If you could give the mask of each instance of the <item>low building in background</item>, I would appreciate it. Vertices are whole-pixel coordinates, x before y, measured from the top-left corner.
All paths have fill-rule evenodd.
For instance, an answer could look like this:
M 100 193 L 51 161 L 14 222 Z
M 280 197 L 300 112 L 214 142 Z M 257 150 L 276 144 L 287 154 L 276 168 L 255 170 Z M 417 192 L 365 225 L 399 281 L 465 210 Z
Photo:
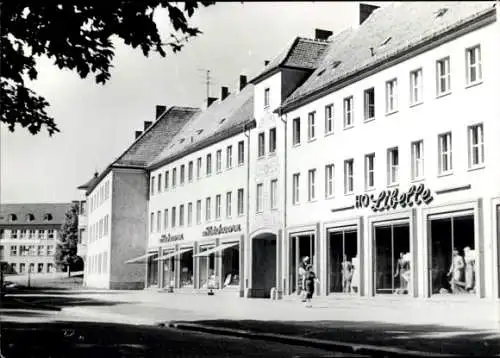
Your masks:
M 57 271 L 54 258 L 59 231 L 65 220 L 65 214 L 71 207 L 72 203 L 37 203 L 35 204 L 0 204 L 0 261 L 9 268 L 6 272 L 15 274 L 40 273 L 48 273 Z

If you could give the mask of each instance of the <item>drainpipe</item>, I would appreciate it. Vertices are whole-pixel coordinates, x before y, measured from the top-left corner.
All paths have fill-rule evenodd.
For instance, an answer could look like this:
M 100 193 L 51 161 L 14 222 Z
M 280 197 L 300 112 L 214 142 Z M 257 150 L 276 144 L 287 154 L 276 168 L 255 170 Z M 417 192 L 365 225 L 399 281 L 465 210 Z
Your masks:
M 250 157 L 251 153 L 250 146 L 250 128 L 245 130 L 245 135 L 247 138 L 247 179 L 246 202 L 246 238 L 247 243 L 245 248 L 244 248 L 247 253 L 245 257 L 246 264 L 243 266 L 249 269 L 244 274 L 244 296 L 248 297 L 249 280 L 250 276 L 251 261 L 252 255 L 250 251 L 252 247 L 249 236 L 250 228 L 249 226 L 250 222 L 250 174 Z
M 281 120 L 284 124 L 284 166 L 283 185 L 284 189 L 283 216 L 283 234 L 282 255 L 285 266 L 284 270 L 282 270 L 283 274 L 282 291 L 283 296 L 286 291 L 286 284 L 288 276 L 288 270 L 289 264 L 287 259 L 288 257 L 288 248 L 287 225 L 287 196 L 288 192 L 287 187 L 287 115 L 285 114 L 283 115 L 280 110 L 279 114 Z

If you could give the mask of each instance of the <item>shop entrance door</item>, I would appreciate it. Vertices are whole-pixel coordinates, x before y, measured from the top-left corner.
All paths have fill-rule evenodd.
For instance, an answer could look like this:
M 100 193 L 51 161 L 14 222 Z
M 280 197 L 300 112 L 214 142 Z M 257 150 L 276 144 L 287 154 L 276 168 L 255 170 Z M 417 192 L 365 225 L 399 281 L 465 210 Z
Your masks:
M 158 270 L 159 270 L 157 258 L 158 258 L 158 253 L 156 253 L 151 256 L 148 257 L 147 266 L 148 264 L 147 271 L 147 286 L 149 287 L 153 287 L 158 286 Z
M 396 224 L 377 225 L 374 229 L 375 257 L 374 268 L 375 294 L 408 294 L 411 286 L 410 279 L 411 279 L 410 258 L 410 236 L 409 223 L 400 223 Z
M 163 288 L 174 287 L 175 285 L 175 266 L 174 264 L 175 262 L 173 257 L 171 257 L 163 260 L 163 279 L 162 286 Z M 163 252 L 163 256 L 168 255 L 168 254 L 174 252 L 172 251 L 164 250 Z
M 290 265 L 289 269 L 290 275 L 289 279 L 290 285 L 290 293 L 294 292 L 298 294 L 302 288 L 302 280 L 300 279 L 299 270 L 298 270 L 300 265 L 307 256 L 309 259 L 309 264 L 313 265 L 315 258 L 315 249 L 314 245 L 315 233 L 301 235 L 295 236 L 290 237 Z
M 357 242 L 357 230 L 355 226 L 349 228 L 345 228 L 333 230 L 328 233 L 329 240 L 328 281 L 328 285 L 329 293 L 354 293 L 359 292 L 359 266 Z
M 430 241 L 431 245 L 430 250 L 430 260 L 429 264 L 430 270 L 430 291 L 433 295 L 438 294 L 470 294 L 476 292 L 476 269 L 477 267 L 475 245 L 474 215 L 472 213 L 452 216 L 430 217 Z

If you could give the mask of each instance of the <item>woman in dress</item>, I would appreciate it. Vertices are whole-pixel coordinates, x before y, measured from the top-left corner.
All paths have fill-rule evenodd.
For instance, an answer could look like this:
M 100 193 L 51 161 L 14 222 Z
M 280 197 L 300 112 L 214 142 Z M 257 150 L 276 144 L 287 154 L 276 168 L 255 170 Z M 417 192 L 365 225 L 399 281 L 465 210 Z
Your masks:
M 316 276 L 312 269 L 312 265 L 308 265 L 306 268 L 306 271 L 304 280 L 304 284 L 306 295 L 305 297 L 306 307 L 312 307 L 311 300 L 312 300 L 315 289 L 315 283 L 319 281 Z
M 451 278 L 450 282 L 452 293 L 460 293 L 464 292 L 465 281 L 463 283 L 463 272 L 465 265 L 463 258 L 455 247 L 452 254 L 452 262 L 448 274 Z
M 351 262 L 347 260 L 347 257 L 344 253 L 343 258 L 343 260 L 341 264 L 342 268 L 342 272 L 343 292 L 346 293 L 351 292 L 351 285 L 353 273 L 353 266 Z
M 468 246 L 464 248 L 465 270 L 465 289 L 469 292 L 474 292 L 475 280 L 475 251 L 471 250 L 469 246 Z

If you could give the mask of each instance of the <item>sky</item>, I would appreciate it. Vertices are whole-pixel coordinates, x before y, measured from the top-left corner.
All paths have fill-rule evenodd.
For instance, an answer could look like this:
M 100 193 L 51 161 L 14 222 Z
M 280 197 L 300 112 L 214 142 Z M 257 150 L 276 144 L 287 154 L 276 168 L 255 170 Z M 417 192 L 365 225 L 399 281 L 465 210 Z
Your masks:
M 210 96 L 220 97 L 220 86 L 229 86 L 230 92 L 237 89 L 240 74 L 245 74 L 250 79 L 264 67 L 264 61 L 273 59 L 297 36 L 313 38 L 315 28 L 327 29 L 337 33 L 348 27 L 357 25 L 359 2 L 227 2 L 200 9 L 190 18 L 191 24 L 199 27 L 203 34 L 189 41 L 179 53 L 167 52 L 166 58 L 154 53 L 146 59 L 140 50 L 127 47 L 118 39 L 114 40 L 115 50 L 111 79 L 104 86 L 96 84 L 92 75 L 82 80 L 75 72 L 58 69 L 49 58 L 38 58 L 38 79 L 30 83 L 30 87 L 50 102 L 48 114 L 54 117 L 61 132 L 49 137 L 45 130 L 34 136 L 18 125 L 14 133 L 10 132 L 4 124 L 0 124 L 0 203 L 67 202 L 84 198 L 84 192 L 77 190 L 78 186 L 88 181 L 96 171 L 101 172 L 133 142 L 135 130 L 142 130 L 144 121 L 154 121 L 156 105 L 205 107 L 206 89 L 203 70 L 210 69 L 212 80 Z M 157 11 L 155 19 L 162 37 L 167 39 L 172 30 L 165 11 Z M 381 2 L 365 2 L 370 4 L 385 5 Z

